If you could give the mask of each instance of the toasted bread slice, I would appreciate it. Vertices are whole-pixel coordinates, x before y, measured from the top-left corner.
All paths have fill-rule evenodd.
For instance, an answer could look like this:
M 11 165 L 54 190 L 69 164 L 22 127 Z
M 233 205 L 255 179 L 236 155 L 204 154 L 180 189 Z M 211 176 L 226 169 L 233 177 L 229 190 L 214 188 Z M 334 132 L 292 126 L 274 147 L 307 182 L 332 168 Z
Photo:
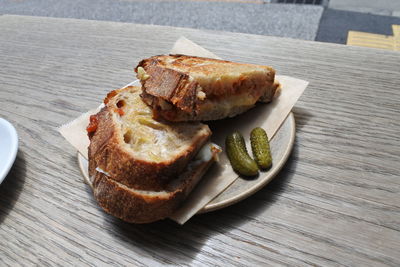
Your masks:
M 199 154 L 189 164 L 185 169 L 182 174 L 173 181 L 166 185 L 165 189 L 161 191 L 145 190 L 139 190 L 125 186 L 101 171 L 96 171 L 92 179 L 93 183 L 94 195 L 100 206 L 108 213 L 125 221 L 135 223 L 148 223 L 163 219 L 173 214 L 176 209 L 180 206 L 213 162 L 220 151 L 219 148 L 212 145 L 205 145 Z
M 278 85 L 275 81 L 275 71 L 271 67 L 249 64 L 244 64 L 221 60 L 206 58 L 181 55 L 161 55 L 142 60 L 135 69 L 141 82 L 143 91 L 142 98 L 153 110 L 153 114 L 156 119 L 162 118 L 171 121 L 202 121 L 222 119 L 228 117 L 232 117 L 253 107 L 257 101 L 268 102 L 272 100 Z
M 88 126 L 90 141 L 88 152 L 89 164 L 89 175 L 94 176 L 98 167 L 110 175 L 114 180 L 122 185 L 139 190 L 161 190 L 181 173 L 189 162 L 210 137 L 211 132 L 207 125 L 199 123 L 172 123 L 153 120 L 151 109 L 140 99 L 141 88 L 133 86 L 110 92 L 105 100 L 105 107 L 91 119 L 92 124 Z

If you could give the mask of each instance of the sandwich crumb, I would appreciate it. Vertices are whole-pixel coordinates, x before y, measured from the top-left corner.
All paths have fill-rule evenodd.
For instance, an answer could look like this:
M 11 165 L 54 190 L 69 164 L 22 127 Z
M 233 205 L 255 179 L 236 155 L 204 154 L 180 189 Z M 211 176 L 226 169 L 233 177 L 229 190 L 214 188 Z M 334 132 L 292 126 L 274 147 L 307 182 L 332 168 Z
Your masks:
M 144 81 L 148 79 L 149 77 L 150 79 L 150 75 L 147 74 L 143 67 L 138 67 L 137 71 L 137 75 L 138 79 L 141 79 L 139 80 Z
M 201 100 L 204 100 L 206 98 L 206 94 L 202 91 L 199 91 L 197 94 L 197 98 Z

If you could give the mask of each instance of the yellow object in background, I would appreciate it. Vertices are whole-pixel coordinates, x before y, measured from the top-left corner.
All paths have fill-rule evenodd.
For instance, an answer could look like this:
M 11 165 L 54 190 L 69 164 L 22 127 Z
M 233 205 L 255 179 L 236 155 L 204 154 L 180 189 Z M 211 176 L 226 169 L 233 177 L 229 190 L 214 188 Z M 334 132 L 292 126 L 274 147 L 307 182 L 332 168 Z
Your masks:
M 368 33 L 355 31 L 349 31 L 347 39 L 347 45 L 359 46 L 376 48 L 400 51 L 400 25 L 392 25 L 394 36 Z
M 394 36 L 395 48 L 396 51 L 400 51 L 400 25 L 392 25 L 393 32 Z

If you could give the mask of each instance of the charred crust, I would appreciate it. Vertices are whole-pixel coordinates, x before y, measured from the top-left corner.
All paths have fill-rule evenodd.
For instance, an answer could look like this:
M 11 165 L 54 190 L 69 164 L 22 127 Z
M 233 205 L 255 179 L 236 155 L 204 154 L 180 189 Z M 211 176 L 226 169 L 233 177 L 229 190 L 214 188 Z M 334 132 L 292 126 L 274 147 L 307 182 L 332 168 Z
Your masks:
M 166 189 L 165 195 L 155 195 L 143 193 L 127 187 L 117 182 L 111 178 L 99 172 L 94 173 L 92 179 L 94 197 L 102 208 L 108 213 L 125 221 L 133 223 L 148 223 L 163 219 L 173 214 L 180 206 L 199 181 L 204 174 L 213 162 L 213 160 L 198 165 L 193 169 L 187 168 L 181 175 L 179 179 L 182 179 L 178 186 L 173 186 L 169 185 Z M 219 152 L 213 151 L 213 155 Z
M 252 107 L 258 101 L 262 101 L 267 102 L 271 101 L 276 89 L 274 85 L 275 70 L 267 66 L 256 66 L 266 71 L 263 79 L 254 80 L 246 76 L 239 76 L 236 82 L 232 82 L 232 86 L 222 84 L 217 81 L 210 88 L 205 85 L 203 89 L 198 82 L 192 79 L 186 71 L 199 62 L 210 62 L 227 63 L 235 65 L 244 65 L 255 66 L 257 65 L 236 63 L 224 60 L 182 55 L 178 54 L 170 54 L 169 56 L 163 55 L 155 56 L 142 60 L 136 68 L 142 67 L 150 77 L 141 81 L 143 93 L 142 95 L 143 101 L 149 105 L 153 111 L 153 117 L 156 119 L 162 118 L 169 121 L 194 121 L 224 119 L 227 116 L 235 116 L 239 110 L 246 110 Z M 231 113 L 222 112 L 218 113 L 218 108 L 214 115 L 206 114 L 210 102 L 211 101 L 218 105 L 218 101 L 223 101 L 228 97 L 233 95 L 246 97 L 251 96 L 255 103 L 245 104 L 249 107 L 232 105 Z M 205 100 L 198 97 L 198 92 L 207 92 Z M 172 105 L 172 108 L 164 109 L 162 100 Z
M 172 214 L 179 206 L 185 197 L 184 193 L 181 191 L 172 192 L 167 198 L 163 197 L 152 197 L 140 194 L 130 190 L 119 184 L 102 173 L 96 172 L 93 179 L 94 195 L 95 198 L 101 207 L 108 213 L 125 221 L 133 223 L 148 223 L 163 219 Z

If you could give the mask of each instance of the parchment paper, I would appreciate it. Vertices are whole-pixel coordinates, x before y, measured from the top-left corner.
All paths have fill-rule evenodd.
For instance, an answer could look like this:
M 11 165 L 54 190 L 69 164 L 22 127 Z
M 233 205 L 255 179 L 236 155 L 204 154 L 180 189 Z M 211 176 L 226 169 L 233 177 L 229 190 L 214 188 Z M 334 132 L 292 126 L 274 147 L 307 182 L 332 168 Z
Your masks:
M 213 199 L 223 191 L 238 178 L 230 167 L 227 162 L 220 163 L 222 167 L 217 172 L 215 167 L 204 176 L 203 179 L 190 195 L 181 208 L 173 214 L 170 218 L 180 224 L 183 224 L 199 211 Z M 279 96 L 271 103 L 263 106 L 263 113 L 269 115 L 253 119 L 252 124 L 258 125 L 262 125 L 271 140 L 292 109 L 292 108 L 307 86 L 309 82 L 286 76 L 276 76 L 277 80 L 281 83 L 281 88 Z M 72 121 L 60 127 L 59 131 L 63 137 L 87 159 L 87 148 L 89 144 L 89 140 L 86 133 L 86 128 L 88 124 L 90 115 L 97 113 L 101 109 L 101 104 L 97 109 L 89 111 Z M 187 39 L 181 36 L 174 45 L 170 53 L 175 54 L 182 54 L 207 57 L 212 58 L 218 58 L 216 55 Z M 139 82 L 134 82 L 128 85 L 134 84 Z

